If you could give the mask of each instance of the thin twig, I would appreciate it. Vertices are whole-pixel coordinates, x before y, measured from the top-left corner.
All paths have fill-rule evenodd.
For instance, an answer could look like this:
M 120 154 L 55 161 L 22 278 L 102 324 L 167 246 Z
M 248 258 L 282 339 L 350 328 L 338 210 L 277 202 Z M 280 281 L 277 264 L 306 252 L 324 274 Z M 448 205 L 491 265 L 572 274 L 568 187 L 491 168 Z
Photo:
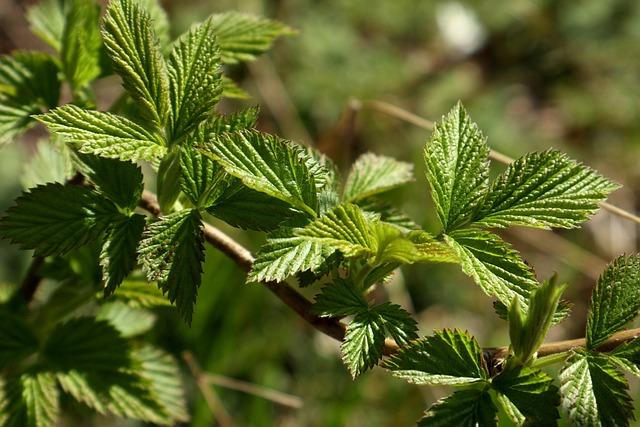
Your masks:
M 368 101 L 363 101 L 361 105 L 390 116 L 415 125 L 424 129 L 431 130 L 434 128 L 434 122 L 421 117 L 392 104 L 383 101 L 373 100 Z M 634 214 L 616 206 L 606 202 L 600 202 L 600 207 L 624 219 L 640 224 L 640 216 Z M 507 165 L 513 162 L 513 158 L 494 150 L 490 150 L 489 157 L 496 161 Z
M 199 389 L 216 420 L 221 427 L 233 427 L 234 423 L 232 418 L 222 403 L 217 394 L 209 385 L 202 370 L 193 356 L 190 352 L 186 351 L 182 353 L 185 361 L 194 378 Z
M 303 407 L 303 402 L 300 397 L 292 395 L 262 386 L 228 377 L 207 372 L 203 372 L 203 377 L 206 382 L 214 385 L 242 392 L 268 400 L 281 405 L 297 409 Z

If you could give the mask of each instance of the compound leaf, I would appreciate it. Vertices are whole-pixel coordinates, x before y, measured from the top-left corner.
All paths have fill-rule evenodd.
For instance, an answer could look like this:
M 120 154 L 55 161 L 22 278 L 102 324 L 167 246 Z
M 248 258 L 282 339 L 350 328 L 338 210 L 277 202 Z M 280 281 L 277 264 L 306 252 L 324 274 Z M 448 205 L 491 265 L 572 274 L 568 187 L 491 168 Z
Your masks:
M 488 158 L 489 150 L 484 137 L 475 123 L 471 122 L 462 104 L 458 103 L 451 112 L 436 124 L 434 131 L 425 148 L 424 155 L 431 192 L 440 221 L 446 232 L 466 223 L 473 215 L 488 188 L 488 179 L 489 167 Z
M 489 227 L 507 227 L 513 225 L 519 225 L 543 228 L 557 227 L 562 228 L 574 228 L 589 218 L 598 208 L 598 203 L 605 200 L 608 194 L 620 186 L 602 177 L 591 169 L 571 159 L 563 153 L 553 150 L 530 153 L 512 163 L 492 184 L 490 189 L 474 217 L 479 225 Z
M 81 152 L 93 154 L 103 157 L 119 159 L 125 161 L 129 160 L 136 161 L 140 159 L 152 161 L 163 156 L 167 151 L 161 138 L 126 118 L 110 113 L 84 109 L 69 104 L 57 108 L 43 115 L 38 115 L 37 119 L 46 125 L 51 131 L 60 135 L 68 142 L 77 146 Z
M 587 348 L 592 349 L 597 347 L 635 317 L 640 309 L 640 255 L 633 255 L 627 256 L 623 255 L 617 258 L 607 267 L 598 280 L 592 295 L 586 330 Z
M 25 249 L 33 249 L 39 254 L 43 256 L 64 254 L 74 248 L 81 246 L 98 238 L 118 213 L 115 206 L 107 200 L 86 188 L 75 186 L 69 184 L 49 183 L 29 190 L 16 200 L 16 205 L 8 209 L 7 215 L 0 220 L 0 234 Z
M 384 362 L 383 366 L 390 371 L 393 375 L 415 384 L 458 384 L 471 383 L 486 380 L 488 376 L 482 362 L 482 352 L 476 340 L 466 332 L 455 329 L 438 331 L 432 336 L 413 341 L 401 348 L 399 352 Z
M 143 235 L 143 239 L 140 243 L 139 256 L 143 269 L 149 281 L 158 281 L 158 286 L 167 296 L 171 302 L 175 302 L 179 312 L 186 322 L 190 324 L 199 286 L 201 282 L 202 264 L 204 257 L 204 241 L 200 216 L 197 210 L 191 209 L 186 209 L 166 216 L 148 226 Z
M 407 183 L 413 181 L 413 165 L 408 163 L 398 161 L 389 157 L 376 155 L 371 153 L 367 153 L 359 157 L 352 167 L 346 182 L 343 194 L 343 200 L 350 202 L 358 201 L 390 190 Z

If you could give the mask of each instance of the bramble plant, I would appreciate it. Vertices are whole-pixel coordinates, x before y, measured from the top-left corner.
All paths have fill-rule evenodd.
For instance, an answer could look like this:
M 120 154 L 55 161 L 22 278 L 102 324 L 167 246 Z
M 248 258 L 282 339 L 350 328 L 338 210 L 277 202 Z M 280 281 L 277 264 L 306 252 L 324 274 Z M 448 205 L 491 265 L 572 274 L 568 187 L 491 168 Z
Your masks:
M 251 60 L 268 49 L 276 38 L 294 32 L 280 23 L 237 13 L 215 14 L 171 42 L 166 16 L 155 0 L 112 0 L 100 19 L 100 7 L 91 0 L 47 0 L 28 12 L 32 30 L 55 50 L 56 56 L 38 52 L 16 52 L 0 59 L 0 138 L 8 143 L 39 121 L 51 132 L 50 140 L 41 144 L 33 166 L 59 171 L 55 177 L 43 170 L 41 182 L 23 194 L 0 221 L 0 235 L 35 254 L 26 281 L 10 295 L 4 295 L 0 311 L 1 425 L 51 427 L 59 420 L 62 392 L 100 413 L 169 425 L 189 419 L 178 364 L 170 354 L 145 342 L 142 335 L 152 327 L 148 307 L 173 304 L 186 323 L 191 322 L 201 280 L 205 241 L 213 244 L 248 272 L 247 282 L 263 284 L 316 328 L 341 341 L 343 363 L 354 378 L 377 365 L 413 384 L 454 385 L 457 391 L 428 408 L 418 425 L 495 426 L 500 412 L 519 425 L 556 425 L 562 410 L 575 425 L 628 425 L 634 413 L 623 371 L 640 376 L 640 339 L 621 331 L 640 311 L 640 256 L 622 255 L 607 267 L 594 288 L 583 342 L 543 344 L 549 328 L 569 316 L 569 304 L 561 299 L 565 286 L 555 276 L 540 283 L 531 267 L 491 229 L 519 226 L 542 228 L 577 228 L 618 185 L 554 149 L 526 154 L 490 181 L 489 147 L 460 102 L 437 123 L 423 151 L 427 178 L 442 230 L 425 231 L 384 199 L 385 193 L 413 181 L 412 165 L 370 152 L 359 157 L 344 180 L 331 160 L 315 150 L 254 129 L 259 111 L 253 107 L 227 116 L 214 112 L 220 98 L 248 96 L 223 73 L 222 65 Z M 397 303 L 374 301 L 370 293 L 401 266 L 419 262 L 456 263 L 495 303 L 495 313 L 509 322 L 509 347 L 483 350 L 469 333 L 454 328 L 419 338 L 417 321 Z M 246 249 L 204 221 L 213 216 L 237 228 L 267 232 L 267 240 L 254 259 Z M 124 93 L 107 112 L 97 111 L 91 82 L 114 73 L 121 77 Z M 299 287 L 324 283 L 313 305 L 286 282 L 295 278 Z M 30 304 L 43 278 L 57 284 L 38 304 Z M 70 102 L 58 107 L 62 84 L 69 87 Z M 542 368 L 561 363 L 557 381 Z M 143 188 L 153 173 L 158 197 Z M 99 252 L 86 249 L 99 241 Z

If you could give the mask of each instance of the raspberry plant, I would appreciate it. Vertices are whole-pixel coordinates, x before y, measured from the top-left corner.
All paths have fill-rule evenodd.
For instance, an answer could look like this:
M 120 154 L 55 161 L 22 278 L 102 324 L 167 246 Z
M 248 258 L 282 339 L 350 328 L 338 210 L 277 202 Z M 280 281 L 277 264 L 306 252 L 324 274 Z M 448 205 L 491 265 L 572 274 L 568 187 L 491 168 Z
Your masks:
M 556 150 L 525 154 L 490 181 L 489 146 L 460 102 L 438 122 L 424 149 L 427 181 L 442 229 L 426 231 L 385 200 L 385 193 L 414 180 L 412 165 L 368 152 L 357 159 L 344 180 L 331 160 L 315 150 L 254 129 L 259 112 L 255 107 L 224 116 L 214 110 L 221 97 L 247 97 L 223 72 L 223 65 L 252 60 L 292 29 L 273 21 L 235 13 L 215 14 L 171 42 L 166 16 L 155 0 L 111 0 L 103 14 L 92 0 L 47 0 L 29 10 L 32 29 L 57 53 L 19 52 L 0 58 L 0 128 L 3 142 L 11 141 L 39 121 L 50 130 L 50 139 L 41 143 L 33 167 L 59 165 L 56 176 L 46 176 L 19 198 L 0 221 L 1 236 L 35 253 L 29 276 L 20 289 L 4 297 L 0 315 L 0 423 L 9 426 L 54 426 L 59 418 L 62 392 L 100 413 L 169 425 L 189 419 L 177 360 L 142 337 L 152 325 L 146 308 L 172 303 L 186 323 L 191 322 L 201 280 L 205 241 L 215 245 L 248 272 L 247 281 L 264 285 L 320 331 L 340 340 L 343 363 L 354 378 L 377 365 L 412 384 L 453 385 L 457 391 L 431 406 L 417 424 L 427 426 L 497 425 L 498 412 L 520 425 L 556 425 L 562 410 L 574 425 L 628 425 L 634 413 L 624 372 L 640 376 L 640 342 L 633 331 L 620 332 L 640 311 L 640 256 L 624 254 L 606 267 L 592 294 L 584 341 L 543 344 L 549 328 L 569 315 L 569 303 L 560 299 L 567 285 L 554 276 L 540 283 L 531 267 L 492 230 L 516 226 L 547 228 L 578 228 L 618 185 Z M 509 347 L 484 350 L 468 332 L 451 328 L 420 338 L 416 320 L 397 303 L 376 301 L 370 294 L 401 266 L 421 262 L 457 264 L 494 301 L 495 313 L 509 322 Z M 205 221 L 213 216 L 237 228 L 267 232 L 267 240 L 254 258 L 241 246 Z M 125 91 L 107 111 L 97 111 L 92 81 L 116 73 Z M 323 283 L 313 305 L 295 290 L 294 279 L 299 287 Z M 55 283 L 54 290 L 33 305 L 34 292 L 43 278 Z M 62 84 L 69 88 L 70 102 L 58 107 Z M 542 369 L 554 363 L 561 366 L 556 379 Z M 157 196 L 144 189 L 154 176 Z M 99 252 L 86 249 L 99 241 Z

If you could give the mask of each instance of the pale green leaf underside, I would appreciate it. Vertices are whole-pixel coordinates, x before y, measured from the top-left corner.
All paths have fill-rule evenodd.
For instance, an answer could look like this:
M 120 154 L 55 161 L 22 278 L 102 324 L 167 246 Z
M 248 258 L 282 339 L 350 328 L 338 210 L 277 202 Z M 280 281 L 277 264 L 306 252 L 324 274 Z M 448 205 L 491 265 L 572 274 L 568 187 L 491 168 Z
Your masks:
M 413 179 L 413 165 L 403 162 L 401 162 L 389 157 L 376 155 L 371 153 L 367 153 L 359 157 L 352 167 L 346 182 L 343 194 L 343 200 L 349 202 L 361 200 L 387 191 L 412 181 Z
M 315 271 L 334 250 L 318 242 L 309 241 L 297 236 L 270 238 L 259 250 L 247 280 L 252 282 L 273 281 L 283 281 L 287 278 L 299 272 L 306 271 Z
M 222 89 L 222 83 L 220 71 L 220 55 L 211 19 L 193 27 L 176 41 L 168 61 L 171 102 L 171 128 L 172 140 L 177 140 L 192 130 L 201 122 L 211 115 L 213 108 L 219 99 Z
M 558 227 L 563 228 L 574 228 L 589 218 L 598 208 L 598 203 L 605 200 L 608 194 L 620 186 L 602 177 L 591 169 L 569 158 L 563 153 L 553 150 L 530 153 L 512 163 L 492 184 L 482 204 L 474 218 L 478 225 L 490 227 L 505 227 L 513 225 L 521 225 L 542 228 Z
M 82 89 L 100 75 L 101 38 L 98 25 L 100 12 L 100 7 L 92 0 L 68 0 L 69 9 L 66 15 L 62 39 L 60 56 L 62 65 L 62 70 L 65 75 L 66 79 L 74 90 Z
M 477 389 L 464 389 L 456 392 L 449 396 L 438 401 L 426 411 L 423 418 L 419 420 L 417 425 L 420 427 L 474 427 L 479 426 L 488 427 L 497 426 L 497 419 L 496 421 L 497 410 L 488 392 Z
M 64 31 L 67 8 L 65 2 L 58 0 L 43 0 L 28 9 L 27 16 L 31 31 L 52 47 L 59 52 L 61 48 L 61 44 L 62 36 Z
M 149 14 L 134 0 L 112 0 L 107 8 L 103 21 L 103 28 L 102 32 L 104 44 L 111 59 L 115 70 L 122 78 L 124 88 L 140 106 L 143 114 L 150 122 L 161 128 L 166 124 L 169 112 L 169 82 L 166 65 Z
M 290 28 L 278 22 L 263 18 L 235 12 L 230 12 L 214 15 L 210 18 L 221 48 L 222 60 L 227 64 L 253 60 L 259 55 L 269 49 L 277 37 L 295 33 Z
M 201 152 L 221 164 L 228 173 L 240 179 L 246 186 L 286 202 L 312 216 L 316 216 L 317 201 L 315 181 L 306 164 L 307 159 L 303 157 L 299 149 L 289 141 L 283 140 L 275 136 L 251 130 L 244 130 L 231 133 L 225 133 L 214 135 L 200 147 Z
M 467 333 L 456 329 L 438 331 L 432 336 L 412 341 L 384 363 L 384 367 L 391 371 L 392 375 L 405 379 L 410 383 L 419 384 L 462 384 L 486 380 L 487 375 L 481 363 L 482 353 L 477 341 Z
M 518 253 L 507 243 L 501 240 L 498 236 L 486 231 L 472 229 L 456 230 L 445 236 L 445 240 L 451 247 L 459 258 L 462 269 L 468 275 L 478 284 L 487 295 L 495 297 L 506 306 L 510 306 L 514 298 L 519 298 L 523 308 L 526 309 L 529 293 L 537 287 L 538 283 L 533 272 L 521 259 Z
M 202 264 L 204 257 L 204 242 L 200 217 L 197 210 L 187 209 L 168 215 L 147 226 L 139 246 L 139 259 L 149 281 L 156 281 L 171 302 L 175 302 L 179 312 L 186 321 L 190 323 L 192 316 L 199 286 L 201 282 Z
M 451 112 L 436 124 L 434 131 L 425 148 L 424 155 L 427 171 L 427 177 L 440 222 L 447 231 L 453 229 L 469 220 L 484 195 L 488 186 L 488 174 L 489 170 L 488 159 L 489 150 L 484 137 L 475 123 L 471 122 L 461 103 L 458 103 Z
M 595 348 L 637 316 L 640 306 L 640 255 L 623 256 L 615 259 L 605 270 L 600 277 L 592 294 L 589 314 L 586 328 L 587 348 Z
M 632 416 L 632 403 L 628 391 L 628 384 L 624 376 L 617 371 L 606 356 L 599 356 L 582 353 L 576 353 L 569 359 L 559 375 L 561 384 L 560 391 L 562 399 L 562 408 L 575 425 L 588 426 L 629 426 L 629 420 Z
M 155 314 L 149 310 L 141 308 L 135 308 L 128 305 L 122 301 L 115 300 L 101 305 L 96 314 L 96 320 L 100 321 L 103 320 L 109 322 L 120 334 L 123 338 L 128 338 L 142 334 L 149 331 L 154 325 L 156 318 Z
M 36 117 L 53 132 L 59 134 L 68 142 L 78 147 L 81 152 L 94 154 L 104 157 L 128 161 L 147 160 L 152 161 L 161 157 L 167 152 L 163 142 L 159 137 L 133 122 L 123 117 L 110 113 L 83 109 L 74 105 L 68 104 Z

